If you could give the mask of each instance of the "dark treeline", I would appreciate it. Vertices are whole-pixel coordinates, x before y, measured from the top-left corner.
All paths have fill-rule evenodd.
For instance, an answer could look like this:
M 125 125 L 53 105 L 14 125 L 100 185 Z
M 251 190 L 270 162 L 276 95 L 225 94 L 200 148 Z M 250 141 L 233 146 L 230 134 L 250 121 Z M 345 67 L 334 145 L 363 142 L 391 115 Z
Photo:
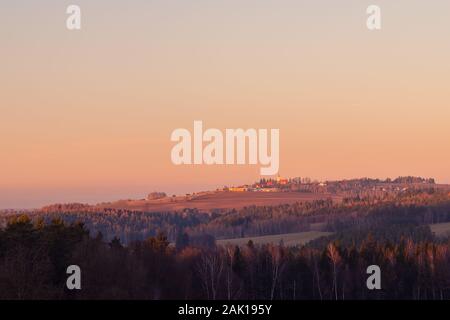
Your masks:
M 450 299 L 450 242 L 415 241 L 405 237 L 396 242 L 376 240 L 369 234 L 357 245 L 353 244 L 345 245 L 337 241 L 327 242 L 322 246 L 285 247 L 281 244 L 256 246 L 251 243 L 241 247 L 231 246 L 194 247 L 190 244 L 188 236 L 174 246 L 170 245 L 164 233 L 123 246 L 118 238 L 106 242 L 100 234 L 92 238 L 82 224 L 76 223 L 68 225 L 59 220 L 46 224 L 41 220 L 34 223 L 26 216 L 16 216 L 0 232 L 0 299 L 328 299 Z M 74 264 L 80 266 L 82 273 L 82 290 L 69 292 L 64 286 L 67 278 L 66 267 Z M 366 288 L 367 267 L 374 264 L 380 266 L 382 273 L 382 290 L 372 292 Z

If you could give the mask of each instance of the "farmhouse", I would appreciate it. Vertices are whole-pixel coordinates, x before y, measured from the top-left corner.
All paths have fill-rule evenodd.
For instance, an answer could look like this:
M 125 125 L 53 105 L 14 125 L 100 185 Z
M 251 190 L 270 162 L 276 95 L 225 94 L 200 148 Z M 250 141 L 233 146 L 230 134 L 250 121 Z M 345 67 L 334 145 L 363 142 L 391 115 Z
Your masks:
M 240 186 L 238 187 L 230 187 L 228 190 L 231 192 L 245 192 L 250 191 L 250 188 L 249 188 L 245 186 Z

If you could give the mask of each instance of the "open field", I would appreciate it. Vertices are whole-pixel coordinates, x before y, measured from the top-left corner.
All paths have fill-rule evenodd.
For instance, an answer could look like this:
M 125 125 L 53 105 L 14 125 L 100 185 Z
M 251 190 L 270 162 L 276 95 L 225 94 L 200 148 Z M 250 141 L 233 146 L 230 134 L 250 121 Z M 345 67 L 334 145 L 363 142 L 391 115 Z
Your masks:
M 443 237 L 450 236 L 450 222 L 446 222 L 448 223 L 442 223 L 434 224 L 430 225 L 431 230 L 436 236 L 441 237 L 441 236 Z
M 217 240 L 217 244 L 222 245 L 231 244 L 241 246 L 246 245 L 250 239 L 256 244 L 268 244 L 270 243 L 275 244 L 279 244 L 281 240 L 283 241 L 285 246 L 291 246 L 302 245 L 308 243 L 308 242 L 321 237 L 333 234 L 329 232 L 309 231 L 307 232 L 293 233 L 285 234 L 264 236 L 254 237 L 250 237 L 233 239 L 229 239 Z
M 335 195 L 294 192 L 211 192 L 207 193 L 202 193 L 186 197 L 170 197 L 154 200 L 124 200 L 98 205 L 99 208 L 106 208 L 123 209 L 152 212 L 181 210 L 185 208 L 196 208 L 200 210 L 207 211 L 215 209 L 239 209 L 244 207 L 253 205 L 260 206 L 272 206 L 282 204 L 291 204 L 297 202 L 303 202 L 330 198 L 337 202 L 341 201 L 341 197 Z

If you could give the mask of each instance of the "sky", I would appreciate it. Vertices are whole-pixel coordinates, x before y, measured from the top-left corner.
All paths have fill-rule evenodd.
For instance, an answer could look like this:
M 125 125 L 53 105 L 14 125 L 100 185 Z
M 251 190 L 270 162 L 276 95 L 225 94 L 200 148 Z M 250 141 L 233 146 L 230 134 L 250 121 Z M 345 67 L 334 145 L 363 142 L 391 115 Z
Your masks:
M 312 177 L 320 180 L 365 177 L 385 178 L 406 175 L 433 177 L 442 183 L 450 183 L 450 40 L 450 2 L 409 0 L 344 0 L 340 1 L 308 0 L 135 0 L 125 1 L 101 0 L 43 1 L 3 0 L 0 5 L 0 208 L 31 208 L 57 202 L 95 202 L 142 197 L 155 190 L 178 194 L 259 180 L 259 165 L 221 166 L 175 166 L 171 161 L 171 132 L 179 127 L 192 130 L 193 120 L 202 120 L 205 128 L 278 128 L 280 132 L 280 175 L 287 177 Z M 66 29 L 66 7 L 72 4 L 80 5 L 83 26 L 78 32 Z M 382 12 L 382 30 L 368 31 L 366 8 L 372 4 L 380 5 Z

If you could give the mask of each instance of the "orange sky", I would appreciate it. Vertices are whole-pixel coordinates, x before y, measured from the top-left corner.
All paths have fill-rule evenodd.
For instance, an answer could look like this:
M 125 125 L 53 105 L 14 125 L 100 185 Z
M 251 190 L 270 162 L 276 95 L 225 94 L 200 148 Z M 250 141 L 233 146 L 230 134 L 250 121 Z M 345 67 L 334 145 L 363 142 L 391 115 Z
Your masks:
M 50 202 L 67 201 L 95 202 L 130 197 L 141 197 L 153 190 L 181 193 L 211 188 L 225 184 L 249 182 L 259 179 L 259 166 L 174 166 L 170 160 L 170 133 L 177 128 L 192 128 L 193 120 L 202 120 L 206 128 L 280 128 L 280 174 L 284 176 L 308 176 L 319 179 L 336 179 L 368 176 L 381 178 L 408 175 L 435 177 L 440 182 L 450 182 L 450 124 L 450 18 L 450 3 L 445 1 L 375 1 L 382 7 L 383 29 L 378 32 L 367 31 L 365 8 L 374 1 L 275 0 L 156 1 L 75 1 L 82 7 L 82 31 L 69 32 L 65 28 L 65 9 L 71 2 L 43 0 L 39 4 L 7 0 L 0 11 L 1 66 L 0 75 L 0 208 L 39 206 Z

